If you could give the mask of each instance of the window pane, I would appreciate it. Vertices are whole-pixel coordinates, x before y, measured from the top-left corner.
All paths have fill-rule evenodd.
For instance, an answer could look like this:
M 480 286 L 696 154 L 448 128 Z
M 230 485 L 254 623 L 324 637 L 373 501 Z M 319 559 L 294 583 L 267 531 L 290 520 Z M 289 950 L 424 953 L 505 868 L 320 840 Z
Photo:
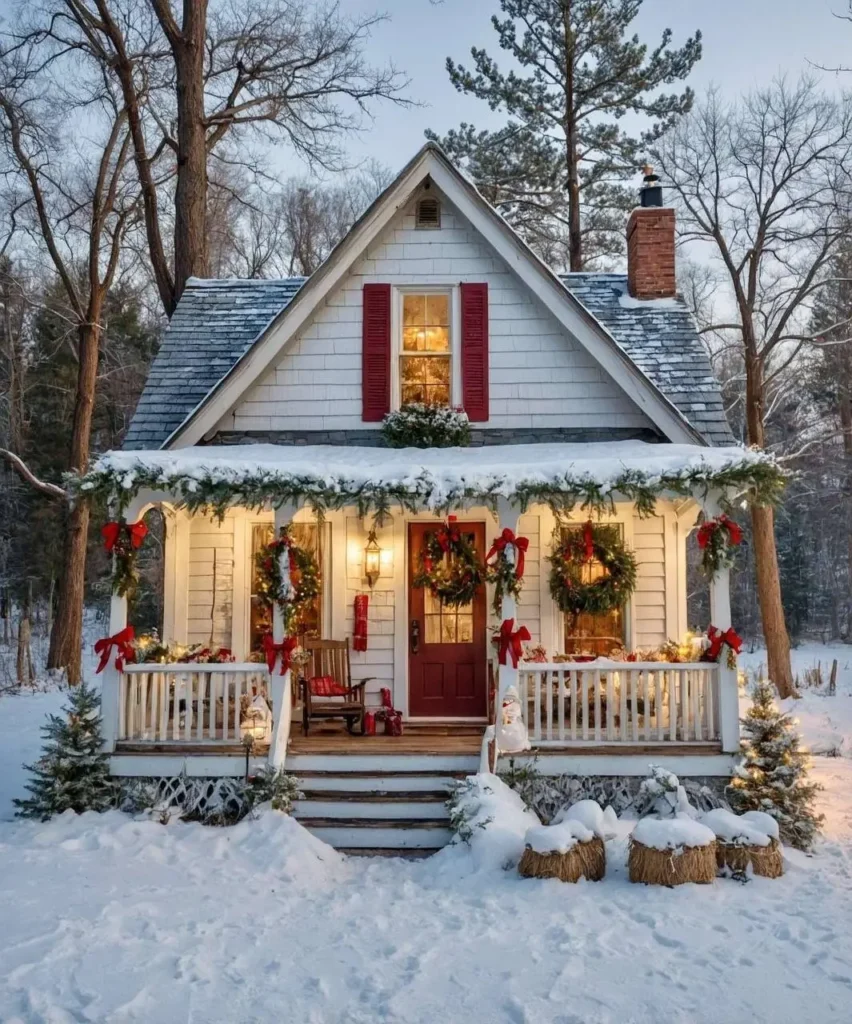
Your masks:
M 449 351 L 449 333 L 448 328 L 439 326 L 427 326 L 425 333 L 425 347 L 427 351 L 436 352 L 444 352 Z
M 448 327 L 449 323 L 449 296 L 446 294 L 430 294 L 425 297 L 425 312 L 426 310 L 425 322 L 427 325 Z
M 428 385 L 425 389 L 425 396 L 423 400 L 427 405 L 444 406 L 449 406 L 449 388 L 445 385 Z
M 403 385 L 408 385 L 427 382 L 427 364 L 432 360 L 410 356 L 405 356 L 401 358 L 401 380 Z
M 426 296 L 421 294 L 405 294 L 403 297 L 403 325 L 407 327 L 411 326 L 424 327 L 426 323 Z
M 417 360 L 425 364 L 425 382 L 428 384 L 442 384 L 448 387 L 450 376 L 450 362 L 449 358 L 441 357 L 434 357 Z

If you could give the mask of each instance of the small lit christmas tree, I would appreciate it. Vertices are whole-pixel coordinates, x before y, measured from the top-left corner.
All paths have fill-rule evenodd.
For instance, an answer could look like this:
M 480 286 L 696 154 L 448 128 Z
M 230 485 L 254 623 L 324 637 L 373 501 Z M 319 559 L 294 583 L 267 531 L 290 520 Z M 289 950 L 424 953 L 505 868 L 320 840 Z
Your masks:
M 45 742 L 42 755 L 34 765 L 26 766 L 34 777 L 26 786 L 31 797 L 14 800 L 18 817 L 46 820 L 69 809 L 79 813 L 90 810 L 102 812 L 114 805 L 114 786 L 109 774 L 109 758 L 102 750 L 103 741 L 101 733 L 100 700 L 97 692 L 81 683 L 70 692 L 69 701 L 65 708 L 66 718 L 50 714 L 42 732 Z
M 777 820 L 782 840 L 802 850 L 809 850 L 824 818 L 814 810 L 815 796 L 822 786 L 808 781 L 809 754 L 800 744 L 800 738 L 789 715 L 781 712 L 775 703 L 775 688 L 771 682 L 759 679 L 752 688 L 752 704 L 742 722 L 744 731 L 740 744 L 744 759 L 735 769 L 727 793 L 732 809 L 740 813 L 750 810 L 764 811 Z

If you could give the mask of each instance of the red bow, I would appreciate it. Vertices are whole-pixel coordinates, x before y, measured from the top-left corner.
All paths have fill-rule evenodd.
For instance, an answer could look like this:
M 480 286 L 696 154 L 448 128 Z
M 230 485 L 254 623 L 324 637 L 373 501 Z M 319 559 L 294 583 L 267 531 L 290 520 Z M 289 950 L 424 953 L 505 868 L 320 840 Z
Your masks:
M 135 523 L 109 522 L 104 525 L 101 530 L 104 541 L 105 549 L 109 554 L 113 551 L 119 541 L 122 530 L 127 531 L 131 549 L 138 549 L 149 531 L 143 520 Z
M 717 660 L 721 652 L 723 645 L 727 644 L 735 654 L 740 654 L 743 641 L 732 627 L 723 632 L 716 627 L 710 625 L 707 630 L 707 634 L 710 645 L 705 653 L 708 660 Z
M 263 643 L 266 662 L 269 672 L 273 674 L 278 654 L 282 655 L 279 674 L 283 675 L 290 669 L 292 661 L 292 653 L 298 645 L 298 640 L 296 636 L 287 637 L 280 643 L 275 643 L 271 634 L 266 633 Z
M 523 652 L 522 641 L 531 641 L 531 635 L 527 627 L 522 626 L 517 630 L 513 630 L 514 624 L 514 619 L 506 619 L 501 624 L 499 636 L 499 642 L 498 661 L 500 665 L 507 665 L 507 656 L 511 656 L 513 668 L 517 668 L 519 660 Z
M 499 552 L 504 551 L 507 546 L 511 545 L 515 547 L 516 556 L 515 569 L 517 578 L 520 579 L 524 576 L 525 554 L 529 546 L 529 540 L 525 537 L 516 537 L 514 533 L 510 528 L 506 527 L 492 545 L 485 559 L 487 564 Z
M 706 548 L 713 534 L 717 529 L 721 528 L 727 531 L 729 544 L 733 546 L 739 546 L 743 539 L 743 533 L 741 527 L 727 515 L 723 514 L 716 518 L 707 520 L 698 529 L 697 540 L 700 550 Z
M 126 626 L 123 630 L 110 637 L 103 638 L 97 641 L 94 646 L 94 652 L 101 657 L 95 673 L 101 673 L 109 661 L 113 647 L 117 648 L 115 667 L 120 673 L 123 669 L 125 662 L 135 662 L 135 651 L 131 643 L 135 638 L 135 631 L 133 626 Z

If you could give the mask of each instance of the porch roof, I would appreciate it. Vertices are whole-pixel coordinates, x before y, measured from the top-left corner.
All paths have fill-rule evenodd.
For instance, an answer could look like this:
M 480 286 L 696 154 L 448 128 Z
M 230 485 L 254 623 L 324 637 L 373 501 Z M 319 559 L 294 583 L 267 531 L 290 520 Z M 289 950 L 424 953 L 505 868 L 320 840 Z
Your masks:
M 783 477 L 771 455 L 737 446 L 711 447 L 626 441 L 582 444 L 563 443 L 432 449 L 388 449 L 321 446 L 201 446 L 172 450 L 115 451 L 104 454 L 77 484 L 78 490 L 124 506 L 141 490 L 165 491 L 179 503 L 192 508 L 209 507 L 221 511 L 233 504 L 256 508 L 287 503 L 307 503 L 318 510 L 355 505 L 361 514 L 390 512 L 392 507 L 439 512 L 485 504 L 493 508 L 501 497 L 522 508 L 539 501 L 564 512 L 578 505 L 593 511 L 603 511 L 616 499 L 633 501 L 640 512 L 651 513 L 656 498 L 665 493 L 688 495 L 713 490 L 745 492 L 752 501 L 769 502 L 778 491 Z

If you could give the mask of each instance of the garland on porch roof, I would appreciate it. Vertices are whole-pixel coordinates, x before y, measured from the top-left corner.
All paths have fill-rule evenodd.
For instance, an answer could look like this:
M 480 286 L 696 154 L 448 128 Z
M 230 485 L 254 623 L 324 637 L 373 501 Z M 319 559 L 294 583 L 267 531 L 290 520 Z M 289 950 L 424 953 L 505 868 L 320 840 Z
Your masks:
M 450 516 L 446 525 L 439 526 L 434 532 L 427 533 L 419 559 L 419 571 L 412 582 L 415 587 L 428 588 L 447 606 L 458 607 L 472 602 L 477 589 L 485 580 L 485 569 L 478 559 L 473 542 L 459 529 L 454 517 Z
M 543 480 L 532 468 L 529 479 L 513 480 L 497 473 L 477 480 L 463 474 L 451 485 L 437 480 L 424 469 L 396 482 L 356 481 L 343 476 L 315 475 L 253 466 L 241 467 L 188 466 L 181 468 L 171 463 L 153 464 L 134 458 L 131 452 L 104 455 L 86 475 L 68 478 L 71 490 L 89 497 L 114 501 L 119 509 L 126 508 L 131 499 L 142 490 L 167 492 L 177 504 L 194 511 L 204 509 L 221 518 L 232 505 L 259 510 L 284 504 L 309 505 L 320 518 L 327 511 L 354 505 L 362 518 L 372 514 L 381 522 L 397 507 L 408 512 L 427 510 L 440 514 L 456 508 L 483 506 L 496 511 L 499 498 L 509 498 L 522 512 L 534 504 L 546 504 L 557 514 L 569 514 L 578 507 L 591 516 L 612 512 L 616 499 L 631 502 L 639 516 L 653 515 L 656 499 L 663 494 L 688 496 L 713 490 L 736 492 L 753 504 L 770 505 L 779 498 L 786 477 L 771 457 L 749 453 L 719 469 L 697 457 L 679 470 L 665 472 L 627 468 L 600 481 L 587 473 L 562 473 Z
M 277 537 L 261 548 L 256 555 L 256 585 L 258 598 L 268 609 L 277 604 L 283 616 L 285 634 L 297 633 L 300 621 L 309 604 L 317 597 L 320 591 L 320 575 L 317 562 L 312 553 L 296 544 L 286 527 L 282 527 Z
M 561 611 L 574 615 L 583 613 L 601 615 L 623 606 L 636 588 L 637 564 L 634 554 L 626 548 L 616 527 L 609 525 L 594 525 L 590 520 L 579 530 L 568 531 L 551 555 L 550 592 Z M 592 561 L 598 562 L 604 571 L 599 576 L 583 580 L 584 570 Z

